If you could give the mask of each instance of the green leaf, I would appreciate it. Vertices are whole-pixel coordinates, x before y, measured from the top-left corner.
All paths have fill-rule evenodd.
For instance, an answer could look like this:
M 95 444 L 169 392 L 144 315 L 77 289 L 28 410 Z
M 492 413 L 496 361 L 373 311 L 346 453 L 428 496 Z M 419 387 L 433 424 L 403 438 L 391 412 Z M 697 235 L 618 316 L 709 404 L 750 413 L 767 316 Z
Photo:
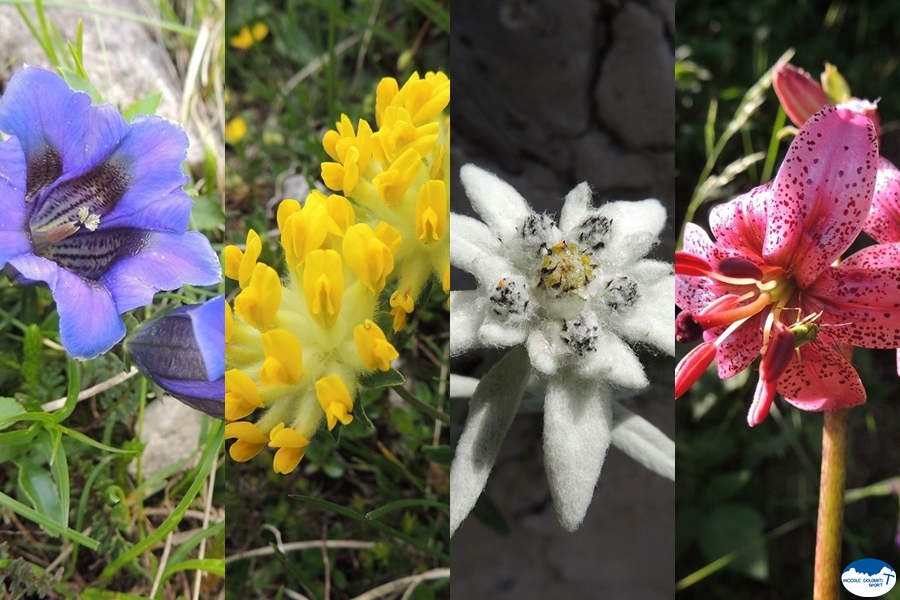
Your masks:
M 19 488 L 34 508 L 44 517 L 63 527 L 67 525 L 68 515 L 63 512 L 63 508 L 58 489 L 50 473 L 42 467 L 34 463 L 30 459 L 24 458 L 16 462 L 19 468 L 18 479 Z
M 123 116 L 127 122 L 131 122 L 133 118 L 139 115 L 154 115 L 158 108 L 162 98 L 162 92 L 156 92 L 145 96 L 135 101 L 124 110 Z
M 418 433 L 408 412 L 404 409 L 400 407 L 394 407 L 391 412 L 392 421 L 399 432 L 405 435 L 412 436 L 417 436 Z
M 399 386 L 405 383 L 405 379 L 401 373 L 392 367 L 387 371 L 383 371 L 377 370 L 366 374 L 360 380 L 361 385 L 365 388 L 378 388 Z
M 93 104 L 103 104 L 103 98 L 96 88 L 87 78 L 83 77 L 75 71 L 66 67 L 60 67 L 59 71 L 65 80 L 72 89 L 88 93 L 90 95 Z
M 0 397 L 0 430 L 4 429 L 15 422 L 11 418 L 25 413 L 26 411 L 16 399 L 7 397 Z M 8 418 L 10 421 L 5 422 Z
M 193 225 L 196 229 L 203 231 L 213 231 L 221 228 L 225 221 L 224 213 L 218 198 L 210 195 L 200 195 L 195 198 L 192 209 L 191 217 Z
M 404 499 L 391 502 L 366 514 L 366 519 L 377 519 L 387 514 L 404 508 L 424 506 L 437 508 L 449 515 L 449 503 L 427 498 L 419 499 Z
M 759 511 L 751 506 L 742 504 L 725 504 L 717 507 L 710 512 L 701 524 L 699 536 L 699 546 L 702 554 L 706 560 L 714 561 L 732 552 L 739 552 L 733 561 L 727 567 L 750 578 L 763 581 L 767 580 L 769 575 L 767 549 L 764 542 L 764 532 L 765 522 Z
M 441 445 L 439 446 L 425 446 L 422 448 L 429 461 L 442 465 L 449 466 L 451 462 L 452 452 L 449 445 Z

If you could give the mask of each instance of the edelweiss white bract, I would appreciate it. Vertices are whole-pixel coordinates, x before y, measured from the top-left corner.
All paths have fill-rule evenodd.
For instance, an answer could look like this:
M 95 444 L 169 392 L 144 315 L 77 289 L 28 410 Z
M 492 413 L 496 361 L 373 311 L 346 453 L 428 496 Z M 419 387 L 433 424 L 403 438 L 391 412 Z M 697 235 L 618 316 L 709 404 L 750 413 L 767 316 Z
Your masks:
M 648 384 L 643 367 L 628 344 L 643 346 L 674 355 L 673 318 L 674 278 L 671 264 L 643 258 L 658 240 L 667 214 L 660 201 L 612 202 L 593 208 L 590 189 L 584 182 L 567 195 L 558 226 L 550 215 L 535 213 L 513 187 L 478 167 L 467 165 L 461 168 L 461 179 L 473 206 L 484 222 L 461 215 L 451 214 L 451 264 L 472 273 L 478 281 L 477 290 L 451 292 L 451 354 L 456 355 L 476 348 L 514 348 L 482 380 L 471 399 L 469 416 L 451 470 L 451 535 L 469 512 L 480 494 L 532 372 L 546 383 L 544 418 L 545 463 L 558 518 L 565 529 L 575 530 L 584 518 L 609 445 L 612 416 L 612 388 L 640 389 Z

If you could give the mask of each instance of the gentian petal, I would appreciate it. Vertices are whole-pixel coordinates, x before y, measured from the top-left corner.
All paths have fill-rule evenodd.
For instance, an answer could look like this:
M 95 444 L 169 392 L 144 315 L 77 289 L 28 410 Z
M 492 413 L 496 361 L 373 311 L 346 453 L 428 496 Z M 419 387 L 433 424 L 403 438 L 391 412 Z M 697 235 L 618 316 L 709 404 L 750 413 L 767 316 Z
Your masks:
M 215 418 L 224 420 L 224 376 L 214 381 L 168 379 L 163 377 L 152 377 L 153 381 L 171 395 L 191 407 Z
M 192 201 L 182 187 L 188 180 L 181 166 L 187 155 L 188 139 L 183 130 L 174 123 L 155 116 L 136 117 L 131 123 L 130 129 L 111 155 L 111 159 L 120 161 L 129 167 L 131 184 L 114 208 L 101 221 L 101 227 L 126 227 L 181 232 L 188 228 Z
M 821 343 L 822 333 L 820 338 L 801 347 L 801 358 L 799 363 L 795 361 L 787 369 L 778 382 L 778 392 L 791 404 L 803 410 L 811 411 L 834 410 L 852 407 L 864 403 L 866 399 L 866 392 L 855 369 L 838 351 L 825 343 Z
M 2 210 L 0 214 L 0 269 L 12 257 L 31 252 L 31 243 L 26 233 L 25 170 L 25 162 L 20 143 L 13 137 L 0 144 L 0 206 Z
M 58 266 L 43 257 L 25 255 L 11 259 L 9 263 L 24 277 L 30 280 L 45 282 L 50 288 L 57 305 L 60 322 L 60 339 L 70 356 L 81 359 L 91 359 L 107 351 L 124 337 L 126 330 L 112 297 L 106 287 L 95 281 L 85 279 Z
M 864 227 L 864 231 L 880 243 L 900 242 L 900 198 L 900 170 L 889 161 L 882 157 L 879 161 L 878 173 L 872 205 Z
M 168 393 L 196 409 L 218 418 L 224 418 L 224 297 L 220 296 L 202 304 L 180 307 L 160 317 L 142 324 L 126 342 L 126 346 L 134 363 L 142 373 L 159 385 Z
M 608 387 L 589 380 L 576 381 L 571 374 L 562 370 L 548 381 L 544 407 L 544 460 L 557 517 L 564 528 L 569 531 L 574 531 L 581 525 L 593 495 L 611 439 L 612 411 L 612 396 Z
M 211 381 L 224 377 L 225 363 L 224 329 L 225 307 L 224 296 L 219 296 L 196 306 L 183 307 L 185 312 L 190 316 L 198 345 L 207 369 L 207 378 Z
M 806 287 L 830 264 L 848 248 L 856 238 L 868 214 L 875 185 L 878 156 L 877 136 L 872 122 L 864 116 L 845 109 L 827 107 L 809 119 L 791 145 L 773 184 L 773 189 L 767 205 L 767 226 L 762 255 L 769 264 L 776 264 L 792 272 L 799 286 Z
M 149 304 L 157 291 L 176 289 L 187 283 L 193 285 L 215 285 L 221 280 L 221 270 L 219 262 L 207 239 L 201 233 L 190 231 L 183 234 L 160 232 L 148 233 L 139 252 L 121 259 L 112 265 L 100 280 L 112 293 L 120 313 Z
M 32 196 L 64 173 L 75 177 L 93 166 L 114 148 L 124 136 L 129 126 L 112 105 L 92 106 L 89 94 L 72 90 L 63 79 L 54 73 L 27 65 L 12 77 L 0 101 L 0 130 L 18 138 L 23 147 L 28 165 L 28 190 Z

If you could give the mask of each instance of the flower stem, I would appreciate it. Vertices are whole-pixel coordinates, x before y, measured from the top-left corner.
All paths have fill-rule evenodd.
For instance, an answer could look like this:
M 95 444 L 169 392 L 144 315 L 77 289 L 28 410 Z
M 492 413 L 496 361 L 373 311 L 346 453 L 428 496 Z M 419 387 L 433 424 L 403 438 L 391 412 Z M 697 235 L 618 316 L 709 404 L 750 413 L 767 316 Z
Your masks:
M 849 410 L 843 409 L 825 413 L 824 419 L 819 508 L 818 512 L 813 595 L 813 600 L 838 600 L 839 594 L 841 547 L 843 518 Z

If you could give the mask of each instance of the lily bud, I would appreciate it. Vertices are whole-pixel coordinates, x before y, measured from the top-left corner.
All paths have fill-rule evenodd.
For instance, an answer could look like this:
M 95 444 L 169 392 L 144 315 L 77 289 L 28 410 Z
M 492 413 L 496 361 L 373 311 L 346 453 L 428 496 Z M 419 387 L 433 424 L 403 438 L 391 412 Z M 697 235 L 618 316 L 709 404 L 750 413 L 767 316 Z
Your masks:
M 169 394 L 195 409 L 217 418 L 224 419 L 224 322 L 225 312 L 223 295 L 202 304 L 180 307 L 165 315 L 141 325 L 125 343 L 134 365 L 145 375 Z
M 785 64 L 776 68 L 773 75 L 773 86 L 781 104 L 791 121 L 799 127 L 803 126 L 807 119 L 828 104 L 828 98 L 823 87 L 804 70 L 789 64 Z
M 787 326 L 780 322 L 775 322 L 769 343 L 762 357 L 759 371 L 760 377 L 748 415 L 748 424 L 752 427 L 762 422 L 768 414 L 776 392 L 778 380 L 793 360 L 795 345 L 795 339 L 793 334 Z
M 676 367 L 675 380 L 675 398 L 677 399 L 689 390 L 710 365 L 715 358 L 716 354 L 716 345 L 712 342 L 706 341 L 691 350 L 679 363 Z

